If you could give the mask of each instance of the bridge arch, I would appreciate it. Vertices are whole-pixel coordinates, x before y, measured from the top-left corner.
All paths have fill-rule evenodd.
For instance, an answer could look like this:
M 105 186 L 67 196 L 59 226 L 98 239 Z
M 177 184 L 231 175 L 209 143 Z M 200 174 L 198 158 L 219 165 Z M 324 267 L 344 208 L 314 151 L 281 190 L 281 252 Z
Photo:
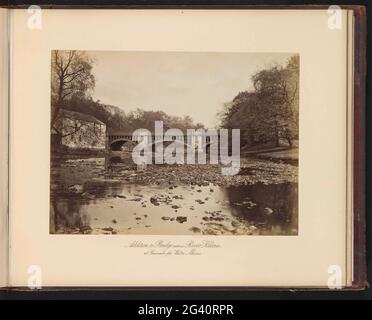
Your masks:
M 124 146 L 126 146 L 128 147 L 128 151 L 132 149 L 137 143 L 131 139 L 125 138 L 118 138 L 111 141 L 110 141 L 109 145 L 109 149 L 112 151 L 122 151 Z

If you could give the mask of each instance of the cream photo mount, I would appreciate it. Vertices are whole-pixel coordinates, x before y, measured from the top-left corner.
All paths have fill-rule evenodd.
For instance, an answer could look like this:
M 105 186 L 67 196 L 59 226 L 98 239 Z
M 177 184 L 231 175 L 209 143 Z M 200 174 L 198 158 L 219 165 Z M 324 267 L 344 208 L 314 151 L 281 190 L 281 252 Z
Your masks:
M 364 49 L 365 13 L 362 7 L 343 9 L 342 16 L 348 27 L 340 30 L 329 29 L 327 25 L 328 13 L 326 8 L 287 10 L 73 10 L 42 10 L 43 26 L 39 31 L 27 28 L 28 10 L 1 9 L 3 32 L 9 34 L 10 48 L 2 40 L 2 62 L 1 79 L 11 88 L 2 95 L 1 111 L 5 120 L 10 109 L 9 234 L 7 228 L 7 185 L 2 183 L 2 259 L 2 282 L 3 287 L 28 287 L 29 266 L 40 265 L 42 272 L 42 287 L 124 286 L 247 287 L 297 288 L 328 288 L 329 266 L 340 266 L 343 274 L 342 288 L 364 287 L 365 272 L 363 186 L 363 115 L 364 87 L 355 81 L 364 79 L 364 61 L 361 57 Z M 50 149 L 49 132 L 50 110 L 50 52 L 54 49 L 141 51 L 253 52 L 298 52 L 301 58 L 300 89 L 299 228 L 297 237 L 272 237 L 184 236 L 97 236 L 49 235 L 49 165 Z M 160 241 L 179 243 L 205 237 L 215 243 L 198 257 L 162 257 L 146 256 L 132 243 Z M 7 175 L 7 125 L 1 135 L 2 161 L 2 174 Z M 355 51 L 355 62 L 350 66 L 350 54 Z M 122 30 L 120 38 L 113 36 L 115 30 Z M 188 272 L 179 272 L 184 265 L 188 265 Z M 328 48 L 322 52 L 316 52 L 319 47 Z M 359 250 L 355 258 L 355 240 Z M 354 50 L 350 46 L 351 39 L 355 43 Z M 346 194 L 350 202 L 343 203 Z M 7 76 L 7 67 L 10 74 L 10 83 Z M 226 275 L 226 269 L 235 271 Z M 351 71 L 354 75 L 354 81 L 349 76 Z M 354 24 L 349 21 L 358 17 Z M 34 81 L 36 73 L 39 81 Z

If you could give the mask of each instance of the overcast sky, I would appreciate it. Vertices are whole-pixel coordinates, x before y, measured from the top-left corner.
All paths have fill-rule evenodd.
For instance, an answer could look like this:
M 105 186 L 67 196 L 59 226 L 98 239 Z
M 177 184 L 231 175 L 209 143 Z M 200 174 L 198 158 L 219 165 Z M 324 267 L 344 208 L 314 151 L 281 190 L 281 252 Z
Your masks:
M 118 106 L 126 112 L 139 108 L 146 110 L 162 110 L 171 115 L 190 115 L 196 122 L 200 122 L 210 129 L 216 125 L 216 114 L 223 108 L 223 104 L 232 100 L 238 92 L 252 88 L 251 77 L 256 71 L 278 64 L 284 64 L 292 54 L 284 53 L 190 53 L 164 52 L 132 52 L 92 51 L 88 52 L 94 59 L 93 73 L 96 80 L 96 85 L 93 95 L 93 99 L 98 99 L 103 103 Z

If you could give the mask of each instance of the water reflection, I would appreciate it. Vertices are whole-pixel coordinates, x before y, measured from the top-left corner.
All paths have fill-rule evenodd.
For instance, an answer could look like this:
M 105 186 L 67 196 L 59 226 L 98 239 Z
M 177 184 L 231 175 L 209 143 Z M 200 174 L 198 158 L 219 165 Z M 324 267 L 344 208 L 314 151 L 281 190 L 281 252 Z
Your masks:
M 276 234 L 289 233 L 297 233 L 298 223 L 298 189 L 297 184 L 291 183 L 287 183 L 266 185 L 259 183 L 240 187 L 232 187 L 226 188 L 226 192 L 230 205 L 232 215 L 237 216 L 243 219 L 251 222 L 255 225 L 261 227 L 261 234 L 269 234 L 273 232 Z
M 161 235 L 172 234 L 244 235 L 297 235 L 297 218 L 298 212 L 297 199 L 298 195 L 297 184 L 289 183 L 266 185 L 260 183 L 249 185 L 229 187 L 210 186 L 176 186 L 169 188 L 129 184 L 120 181 L 94 180 L 86 182 L 73 194 L 64 192 L 60 189 L 52 191 L 50 233 L 75 234 L 157 234 Z
M 50 215 L 51 213 L 50 222 L 50 228 L 51 233 L 90 233 L 91 229 L 90 224 L 90 219 L 89 214 L 87 214 L 82 206 L 82 202 L 77 199 L 72 198 L 68 199 L 60 198 L 57 201 L 57 198 L 52 198 L 51 201 Z

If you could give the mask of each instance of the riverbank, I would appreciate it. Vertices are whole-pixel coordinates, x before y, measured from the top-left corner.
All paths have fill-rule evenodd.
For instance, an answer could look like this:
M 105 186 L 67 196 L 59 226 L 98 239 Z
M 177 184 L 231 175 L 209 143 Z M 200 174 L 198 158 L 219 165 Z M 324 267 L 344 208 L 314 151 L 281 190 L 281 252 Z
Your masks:
M 51 186 L 60 189 L 62 188 L 68 190 L 71 185 L 80 185 L 90 181 L 100 181 L 111 180 L 133 184 L 146 185 L 163 185 L 167 186 L 174 185 L 198 185 L 205 186 L 211 184 L 218 186 L 232 186 L 249 185 L 259 183 L 266 184 L 293 183 L 297 183 L 298 167 L 290 164 L 273 162 L 265 159 L 253 158 L 248 158 L 242 159 L 239 174 L 232 176 L 223 176 L 221 173 L 221 166 L 208 164 L 204 165 L 148 165 L 144 171 L 137 171 L 134 166 L 120 164 L 112 165 L 110 169 L 104 170 L 104 158 L 90 158 L 86 159 L 71 159 L 56 163 L 54 167 L 52 166 L 52 177 L 55 172 L 64 179 L 58 183 Z M 53 169 L 58 167 L 58 172 Z M 63 183 L 68 180 L 68 184 Z
M 287 148 L 287 149 L 262 152 L 256 154 L 257 158 L 269 160 L 274 162 L 278 162 L 290 164 L 298 166 L 298 156 L 299 152 L 298 148 Z

